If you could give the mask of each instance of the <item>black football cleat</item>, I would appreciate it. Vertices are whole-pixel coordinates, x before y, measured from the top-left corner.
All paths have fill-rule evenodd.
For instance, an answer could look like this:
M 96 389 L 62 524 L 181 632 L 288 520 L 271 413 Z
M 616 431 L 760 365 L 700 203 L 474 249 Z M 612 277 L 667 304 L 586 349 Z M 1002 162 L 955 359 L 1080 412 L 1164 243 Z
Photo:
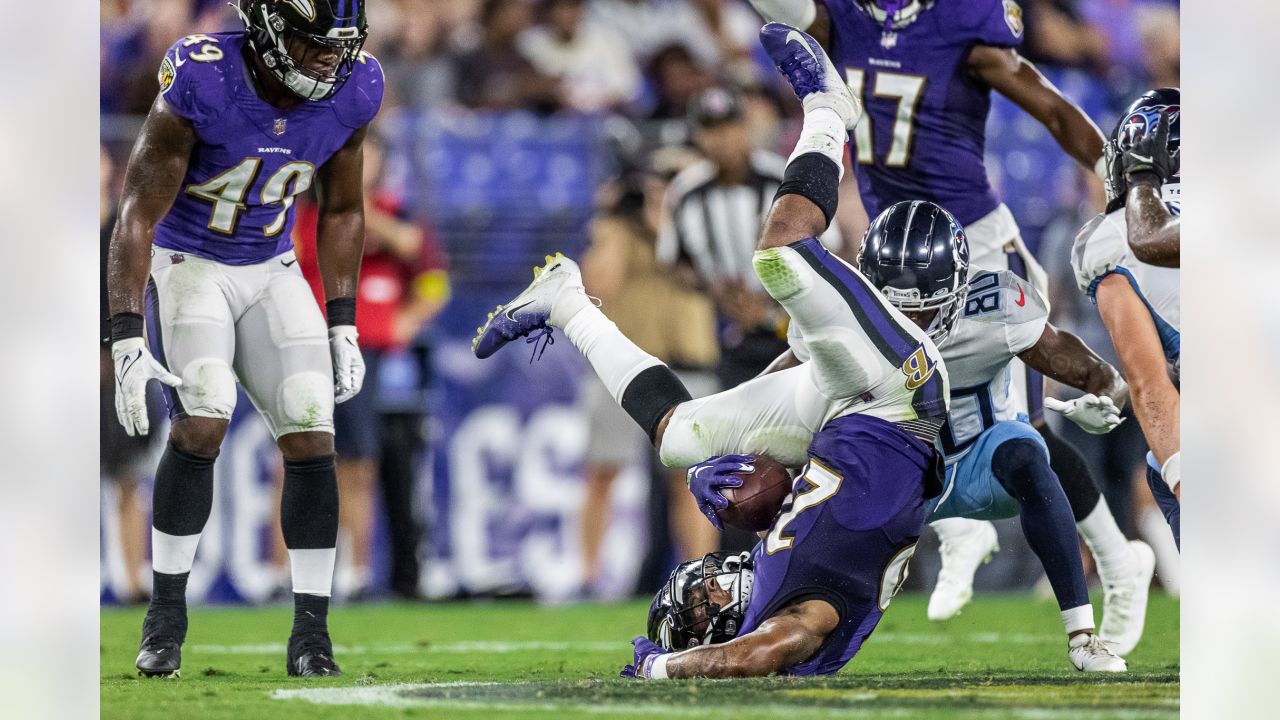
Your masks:
M 343 674 L 333 658 L 332 643 L 324 630 L 292 635 L 288 643 L 287 664 L 287 672 L 289 676 L 302 677 L 338 677 Z
M 180 677 L 181 655 L 181 645 L 185 638 L 187 623 L 185 607 L 159 606 L 152 605 L 149 609 L 143 625 L 143 637 L 135 664 L 140 674 L 147 677 Z

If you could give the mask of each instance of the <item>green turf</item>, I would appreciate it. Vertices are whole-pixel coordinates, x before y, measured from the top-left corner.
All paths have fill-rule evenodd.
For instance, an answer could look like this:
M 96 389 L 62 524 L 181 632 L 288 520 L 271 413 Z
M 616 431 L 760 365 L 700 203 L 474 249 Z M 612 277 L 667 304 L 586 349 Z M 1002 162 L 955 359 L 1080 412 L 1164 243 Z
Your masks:
M 347 718 L 606 718 L 671 716 L 744 720 L 772 717 L 955 718 L 1174 718 L 1178 709 L 1178 603 L 1161 595 L 1153 596 L 1143 642 L 1129 658 L 1130 673 L 1116 676 L 1082 675 L 1068 666 L 1055 604 L 1021 595 L 980 595 L 959 618 L 941 625 L 926 621 L 924 596 L 900 595 L 863 651 L 838 676 L 815 679 L 774 678 L 761 680 L 646 682 L 616 678 L 617 669 L 630 660 L 629 638 L 643 629 L 646 603 L 544 607 L 522 602 L 454 604 L 378 604 L 335 608 L 330 620 L 344 677 L 317 681 L 285 677 L 284 645 L 290 622 L 289 609 L 208 608 L 192 611 L 181 680 L 141 679 L 133 669 L 142 615 L 140 609 L 102 611 L 102 718 L 267 718 L 271 720 Z

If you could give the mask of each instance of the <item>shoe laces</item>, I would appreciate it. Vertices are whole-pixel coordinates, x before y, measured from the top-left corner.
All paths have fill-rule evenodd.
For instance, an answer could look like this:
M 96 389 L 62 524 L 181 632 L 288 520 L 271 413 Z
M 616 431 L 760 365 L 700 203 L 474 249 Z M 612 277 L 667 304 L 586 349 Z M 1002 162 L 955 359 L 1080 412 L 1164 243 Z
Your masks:
M 530 335 L 526 340 L 526 344 L 535 344 L 528 364 L 532 364 L 535 360 L 540 360 L 547 347 L 554 344 L 553 329 L 549 326 L 544 326 L 538 334 Z

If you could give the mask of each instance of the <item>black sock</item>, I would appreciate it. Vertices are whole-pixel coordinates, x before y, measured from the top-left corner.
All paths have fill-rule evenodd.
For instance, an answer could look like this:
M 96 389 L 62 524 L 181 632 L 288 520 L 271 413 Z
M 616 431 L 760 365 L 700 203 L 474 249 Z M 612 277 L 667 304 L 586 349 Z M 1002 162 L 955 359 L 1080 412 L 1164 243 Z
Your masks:
M 213 474 L 216 457 L 200 457 L 187 452 L 170 440 L 157 467 L 153 491 L 153 527 L 166 534 L 176 536 L 188 536 L 201 533 L 211 513 L 213 493 Z
M 319 458 L 284 462 L 284 479 L 281 502 L 281 528 L 287 549 L 327 549 L 336 547 L 338 527 L 338 495 L 335 456 L 330 455 Z
M 655 442 L 655 435 L 662 420 L 673 407 L 691 399 L 691 395 L 672 370 L 665 365 L 654 365 L 640 372 L 632 379 L 623 392 L 621 406 L 646 433 L 651 442 Z
M 189 573 L 173 574 L 162 573 L 153 571 L 153 587 L 151 605 L 156 606 L 174 606 L 185 607 L 185 595 Z
M 322 632 L 327 631 L 327 615 L 330 598 L 323 596 L 298 593 L 294 593 L 294 618 L 292 632 L 294 636 L 315 632 Z
M 1021 509 L 1020 521 L 1028 544 L 1042 563 L 1061 609 L 1065 610 L 1089 603 L 1076 531 L 1067 504 L 1067 500 L 1045 457 L 1044 449 L 1032 440 L 1019 438 L 1003 442 L 992 456 L 992 471 L 1004 489 L 1019 502 Z
M 1049 448 L 1051 467 L 1058 478 L 1070 504 L 1075 521 L 1080 522 L 1090 515 L 1099 503 L 1101 495 L 1087 462 L 1076 448 L 1057 436 L 1047 424 L 1037 428 Z

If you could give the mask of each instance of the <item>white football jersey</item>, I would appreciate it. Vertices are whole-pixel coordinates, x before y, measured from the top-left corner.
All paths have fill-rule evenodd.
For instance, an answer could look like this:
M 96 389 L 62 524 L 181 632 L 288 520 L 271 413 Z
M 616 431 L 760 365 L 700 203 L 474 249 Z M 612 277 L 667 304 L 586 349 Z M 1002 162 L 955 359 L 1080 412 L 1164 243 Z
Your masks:
M 1012 391 L 1011 360 L 1038 342 L 1048 321 L 1047 301 L 1026 281 L 1007 270 L 996 272 L 978 272 L 970 278 L 970 288 L 963 314 L 939 348 L 950 379 L 950 405 L 947 422 L 940 436 L 947 464 L 951 465 L 963 457 L 981 433 L 996 423 L 1025 417 Z
M 1096 216 L 1077 234 L 1072 251 L 1072 266 L 1080 289 L 1096 302 L 1095 291 L 1098 283 L 1108 275 L 1117 273 L 1125 276 L 1148 309 L 1155 323 L 1167 356 L 1172 362 L 1179 359 L 1180 333 L 1180 271 L 1176 268 L 1162 268 L 1138 261 L 1129 248 L 1124 207 L 1110 213 Z M 1180 215 L 1180 187 L 1177 182 L 1162 186 L 1162 199 L 1173 214 Z

